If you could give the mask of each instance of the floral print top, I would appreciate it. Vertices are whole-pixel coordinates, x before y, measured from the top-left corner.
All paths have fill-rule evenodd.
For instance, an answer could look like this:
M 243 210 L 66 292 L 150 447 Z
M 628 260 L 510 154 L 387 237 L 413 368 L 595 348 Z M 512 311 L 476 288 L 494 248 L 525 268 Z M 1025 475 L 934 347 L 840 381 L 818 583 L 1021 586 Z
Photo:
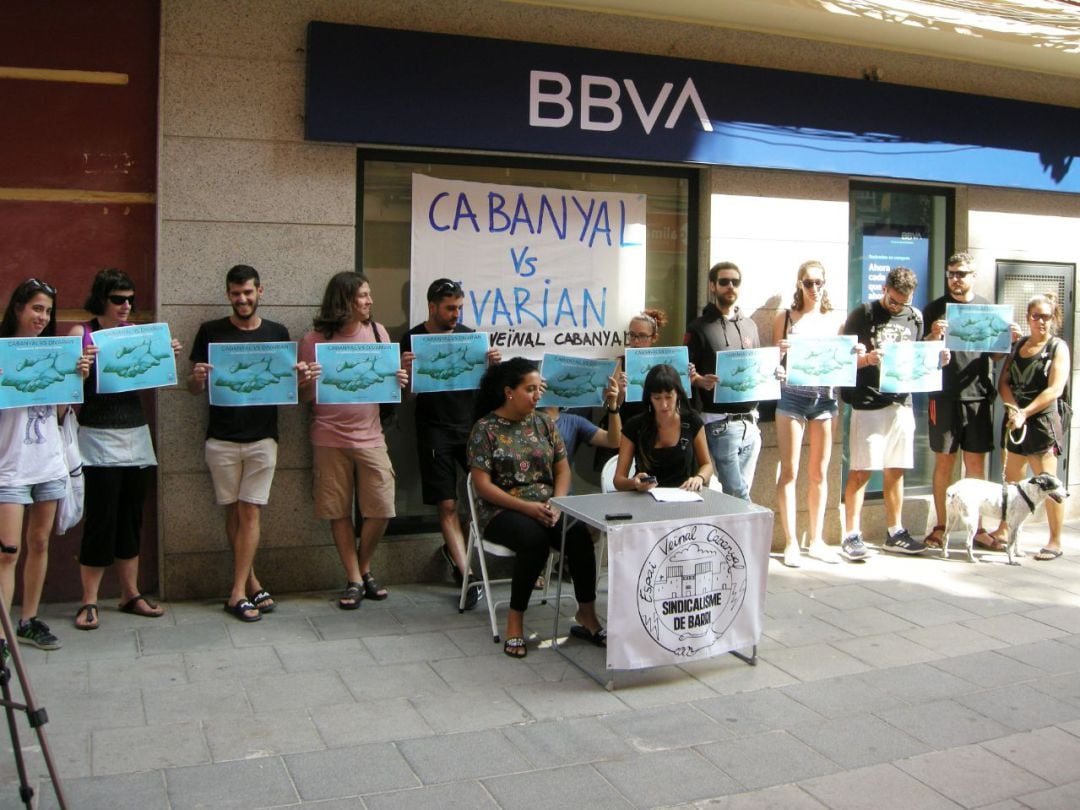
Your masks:
M 514 497 L 529 501 L 544 502 L 554 495 L 555 464 L 566 457 L 565 446 L 551 419 L 537 410 L 520 421 L 511 421 L 491 413 L 479 419 L 472 428 L 467 447 L 469 468 L 483 470 L 489 474 L 493 484 Z M 477 498 L 477 511 L 478 529 L 483 534 L 487 525 L 502 509 L 487 502 L 482 498 Z

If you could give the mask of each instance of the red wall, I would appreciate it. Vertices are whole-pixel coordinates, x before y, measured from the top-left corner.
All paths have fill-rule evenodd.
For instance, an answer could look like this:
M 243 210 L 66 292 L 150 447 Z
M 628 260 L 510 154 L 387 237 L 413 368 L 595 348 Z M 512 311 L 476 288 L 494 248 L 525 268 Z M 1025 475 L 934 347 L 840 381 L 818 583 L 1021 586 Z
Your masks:
M 119 85 L 0 78 L 0 298 L 4 307 L 15 285 L 31 275 L 47 281 L 58 288 L 58 307 L 67 319 L 77 319 L 94 273 L 103 266 L 119 266 L 135 279 L 141 303 L 155 301 L 155 215 L 159 32 L 160 4 L 151 0 L 6 0 L 0 4 L 0 63 L 3 67 L 95 71 L 127 74 L 128 83 Z M 45 601 L 78 599 L 80 592 L 77 563 L 78 528 L 52 542 Z M 141 585 L 152 591 L 157 579 L 156 515 L 151 495 L 144 527 Z M 131 195 L 128 199 L 95 203 L 68 201 L 94 191 Z M 43 190 L 60 194 L 63 201 L 13 200 L 20 195 L 40 196 Z M 152 320 L 152 313 L 143 311 L 140 319 Z

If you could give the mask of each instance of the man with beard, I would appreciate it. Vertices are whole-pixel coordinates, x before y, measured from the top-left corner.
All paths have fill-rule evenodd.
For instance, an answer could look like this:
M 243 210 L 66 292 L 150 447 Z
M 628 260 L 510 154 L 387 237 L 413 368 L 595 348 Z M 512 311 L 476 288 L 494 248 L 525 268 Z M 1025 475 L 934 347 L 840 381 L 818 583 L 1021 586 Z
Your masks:
M 757 402 L 717 403 L 713 402 L 713 392 L 719 380 L 715 372 L 716 352 L 742 349 L 761 348 L 756 324 L 735 305 L 741 280 L 741 270 L 733 262 L 719 262 L 710 269 L 708 277 L 710 303 L 702 310 L 702 315 L 688 324 L 684 342 L 688 348 L 689 360 L 696 372 L 691 378 L 695 404 L 699 405 L 705 428 L 707 441 L 715 472 L 725 492 L 748 502 L 761 446 L 761 435 L 757 423 L 758 419 Z
M 260 538 L 260 510 L 267 503 L 276 465 L 278 432 L 277 407 L 272 405 L 224 407 L 210 405 L 204 456 L 211 474 L 217 502 L 225 507 L 227 536 L 232 547 L 234 568 L 231 593 L 224 608 L 241 621 L 252 622 L 275 609 L 275 602 L 256 576 L 253 565 Z M 257 311 L 263 291 L 258 272 L 248 265 L 235 265 L 226 274 L 226 291 L 233 313 L 228 317 L 202 323 L 193 342 L 190 356 L 193 366 L 186 383 L 190 393 L 200 394 L 206 391 L 212 366 L 208 363 L 210 343 L 274 342 L 291 340 L 286 326 L 262 318 Z M 296 368 L 302 377 L 306 371 L 306 363 L 299 363 Z
M 466 593 L 466 609 L 474 609 L 484 589 L 478 578 L 469 573 L 463 532 L 457 509 L 458 467 L 466 474 L 466 445 L 473 422 L 475 391 L 448 391 L 416 394 L 415 422 L 423 503 L 437 507 L 440 528 L 444 541 L 442 552 L 458 584 L 467 576 L 471 584 Z M 403 367 L 412 375 L 412 366 L 415 356 L 411 349 L 412 335 L 466 333 L 474 331 L 460 323 L 465 294 L 459 283 L 447 278 L 432 281 L 427 291 L 428 319 L 410 329 L 401 342 Z M 488 364 L 502 362 L 498 349 L 489 349 Z
M 993 377 L 993 364 L 1003 356 L 974 352 L 953 351 L 949 362 L 943 369 L 942 390 L 929 396 L 929 443 L 935 458 L 933 485 L 936 525 L 923 541 L 928 548 L 941 549 L 945 540 L 946 509 L 945 493 L 951 483 L 958 450 L 962 452 L 966 477 L 985 478 L 985 454 L 991 451 L 994 434 L 992 415 L 996 386 Z M 947 294 L 932 301 L 925 309 L 926 340 L 944 340 L 947 332 L 946 305 L 987 304 L 992 303 L 974 293 L 973 284 L 976 275 L 973 257 L 969 253 L 961 252 L 950 257 L 947 263 Z M 1003 550 L 1004 543 L 981 528 L 973 541 L 989 550 Z M 1019 325 L 1011 324 L 1013 343 L 1020 337 Z

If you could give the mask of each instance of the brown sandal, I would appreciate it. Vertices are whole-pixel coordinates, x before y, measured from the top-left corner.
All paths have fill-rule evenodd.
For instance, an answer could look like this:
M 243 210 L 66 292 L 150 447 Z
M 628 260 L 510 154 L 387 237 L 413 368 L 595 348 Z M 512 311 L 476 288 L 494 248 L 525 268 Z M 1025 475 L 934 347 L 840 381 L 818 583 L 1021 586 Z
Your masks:
M 930 533 L 925 537 L 923 541 L 926 547 L 939 550 L 943 548 L 945 543 L 944 534 L 946 527 L 943 525 L 935 525 Z
M 1004 551 L 1006 547 L 1005 542 L 991 533 L 984 530 L 979 530 L 974 537 L 973 543 L 983 549 L 991 551 Z

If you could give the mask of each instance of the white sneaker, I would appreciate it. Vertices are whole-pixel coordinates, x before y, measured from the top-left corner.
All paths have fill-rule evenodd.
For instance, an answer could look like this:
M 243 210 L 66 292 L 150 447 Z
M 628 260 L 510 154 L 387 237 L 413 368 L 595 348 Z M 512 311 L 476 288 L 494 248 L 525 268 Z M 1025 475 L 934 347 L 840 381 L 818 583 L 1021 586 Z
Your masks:
M 801 552 L 797 544 L 790 544 L 785 547 L 783 554 L 783 565 L 788 567 L 797 568 L 801 566 Z
M 807 553 L 809 557 L 828 564 L 839 564 L 840 560 L 836 550 L 831 547 L 821 538 L 810 543 Z

